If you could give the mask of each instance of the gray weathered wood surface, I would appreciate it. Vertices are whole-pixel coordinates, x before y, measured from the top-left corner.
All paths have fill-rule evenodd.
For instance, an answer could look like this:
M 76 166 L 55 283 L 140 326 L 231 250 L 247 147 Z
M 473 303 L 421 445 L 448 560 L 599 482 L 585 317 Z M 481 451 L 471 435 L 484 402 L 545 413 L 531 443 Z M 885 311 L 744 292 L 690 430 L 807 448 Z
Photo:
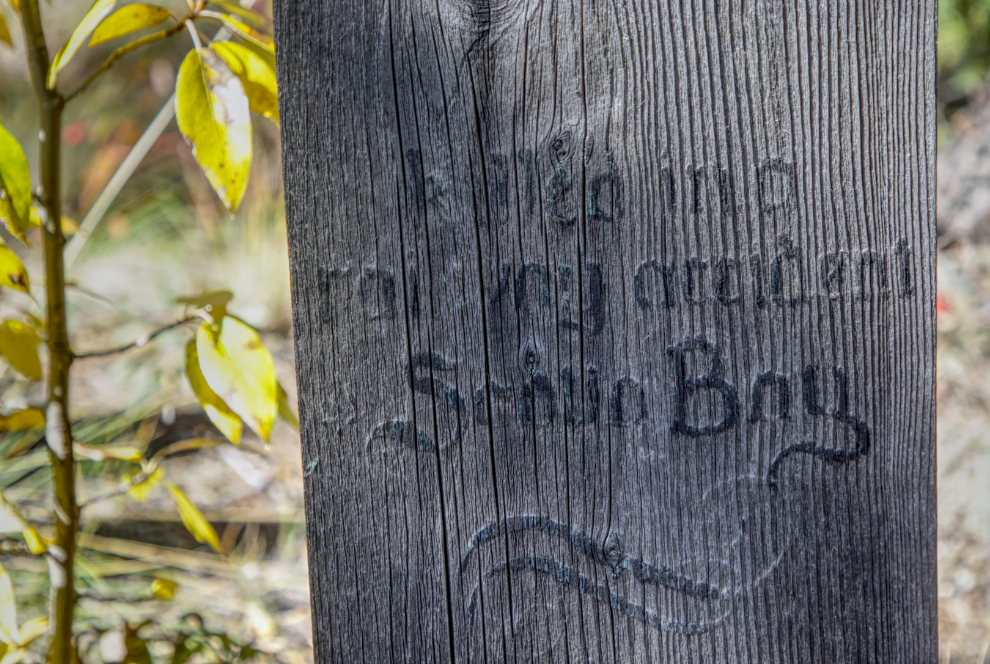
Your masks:
M 317 658 L 322 662 L 935 662 L 936 658 L 934 410 L 935 0 L 278 0 L 275 15 Z

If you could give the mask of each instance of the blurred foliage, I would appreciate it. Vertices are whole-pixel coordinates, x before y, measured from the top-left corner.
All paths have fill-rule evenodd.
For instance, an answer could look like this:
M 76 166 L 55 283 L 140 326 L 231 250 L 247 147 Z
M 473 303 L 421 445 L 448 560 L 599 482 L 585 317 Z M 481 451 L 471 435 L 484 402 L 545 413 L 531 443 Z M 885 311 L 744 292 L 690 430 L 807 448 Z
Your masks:
M 990 66 L 990 0 L 939 0 L 938 13 L 938 99 L 944 113 L 947 117 L 966 104 L 973 94 L 982 89 Z
M 48 71 L 46 87 L 68 103 L 62 127 L 62 231 L 68 237 L 81 230 L 76 221 L 93 207 L 153 119 L 174 94 L 178 121 L 157 138 L 91 236 L 87 256 L 102 258 L 128 241 L 153 255 L 237 241 L 249 253 L 271 236 L 258 230 L 281 220 L 278 175 L 278 112 L 269 4 L 261 0 L 160 1 L 165 7 L 111 0 L 57 1 L 41 6 L 48 44 L 62 44 Z M 0 663 L 39 659 L 60 630 L 39 617 L 20 622 L 17 613 L 44 614 L 49 594 L 63 583 L 63 566 L 76 571 L 75 585 L 81 596 L 103 602 L 172 603 L 179 587 L 175 580 L 143 576 L 161 564 L 107 583 L 105 567 L 127 562 L 80 547 L 69 561 L 52 525 L 61 517 L 51 512 L 53 475 L 45 438 L 48 327 L 42 293 L 27 276 L 42 274 L 45 209 L 31 194 L 30 182 L 38 183 L 38 109 L 26 74 L 19 2 L 0 0 L 0 117 L 0 250 L 0 459 L 0 559 L 12 572 L 0 565 Z M 196 502 L 195 483 L 163 462 L 211 447 L 238 445 L 247 428 L 267 443 L 277 416 L 299 427 L 275 374 L 273 358 L 255 328 L 226 310 L 234 294 L 197 284 L 188 290 L 201 294 L 184 297 L 179 274 L 143 297 L 150 301 L 164 297 L 178 321 L 141 335 L 143 311 L 114 306 L 109 300 L 79 287 L 85 298 L 71 297 L 67 312 L 74 331 L 86 320 L 135 340 L 97 352 L 71 351 L 74 360 L 122 355 L 158 340 L 171 375 L 185 373 L 187 390 L 219 429 L 205 437 L 193 435 L 158 445 L 155 431 L 165 421 L 170 395 L 129 387 L 136 375 L 118 376 L 122 391 L 136 390 L 134 411 L 83 418 L 73 415 L 71 436 L 83 511 L 108 499 L 144 501 L 155 488 L 164 488 L 189 535 L 218 559 L 210 564 L 226 565 L 236 542 L 219 536 Z M 269 656 L 190 613 L 173 625 L 165 619 L 109 621 L 80 605 L 72 629 L 82 661 L 165 662 L 237 662 Z M 121 266 L 129 281 L 155 271 L 147 261 L 137 269 Z M 183 347 L 191 336 L 184 368 L 180 356 L 168 352 L 170 340 Z M 81 535 L 90 536 L 100 525 L 85 512 Z M 260 127 L 250 112 L 271 121 Z M 230 274 L 223 285 L 237 281 L 238 275 Z M 244 315 L 257 326 L 258 316 Z

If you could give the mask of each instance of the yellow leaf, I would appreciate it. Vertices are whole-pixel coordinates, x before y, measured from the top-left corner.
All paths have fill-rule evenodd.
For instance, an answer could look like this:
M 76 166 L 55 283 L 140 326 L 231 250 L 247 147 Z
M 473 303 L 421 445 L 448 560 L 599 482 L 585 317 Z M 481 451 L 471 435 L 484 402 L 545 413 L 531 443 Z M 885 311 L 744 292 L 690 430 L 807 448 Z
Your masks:
M 2 531 L 7 532 L 20 529 L 30 552 L 38 556 L 46 551 L 46 544 L 41 538 L 35 529 L 20 512 L 13 503 L 0 493 L 0 511 Z
M 73 447 L 74 453 L 79 457 L 95 461 L 103 461 L 110 459 L 137 462 L 141 460 L 144 456 L 143 452 L 137 448 L 133 447 L 92 447 L 78 442 L 74 442 Z
M 276 61 L 274 52 L 269 50 L 249 41 L 245 41 L 241 44 L 250 50 L 267 63 L 272 71 L 276 71 Z
M 143 481 L 132 486 L 128 491 L 128 495 L 140 502 L 145 502 L 153 489 L 161 482 L 164 477 L 164 473 L 163 469 L 159 467 L 149 476 Z M 130 479 L 142 471 L 136 470 L 128 476 Z
M 18 664 L 24 657 L 28 653 L 25 649 L 14 646 L 8 647 L 5 643 L 0 646 L 0 664 Z
M 211 50 L 191 50 L 181 65 L 178 76 L 175 101 L 178 126 L 187 141 L 191 143 L 194 155 L 214 189 L 232 214 L 238 206 L 244 193 L 252 157 L 251 123 L 249 105 L 241 82 L 226 63 Z
M 278 409 L 277 384 L 272 357 L 262 344 L 257 332 L 236 318 L 227 316 L 218 323 L 201 325 L 197 332 L 196 345 L 201 370 L 210 388 L 263 439 L 268 440 Z
M 36 618 L 26 621 L 20 628 L 20 647 L 25 648 L 28 646 L 36 639 L 48 631 L 48 622 L 46 618 Z
M 0 12 L 0 40 L 10 46 L 14 45 L 12 43 L 11 37 L 8 26 L 2 12 Z
M 279 415 L 289 422 L 294 429 L 299 430 L 299 422 L 297 417 L 294 413 L 289 403 L 287 394 L 279 382 L 277 385 L 278 411 Z
M 35 528 L 26 523 L 22 527 L 22 534 L 25 539 L 25 543 L 32 554 L 37 555 L 43 554 L 47 549 L 45 542 L 41 538 Z
M 29 212 L 28 227 L 41 227 L 42 225 L 41 215 L 37 207 L 32 204 Z
M 264 26 L 267 22 L 265 18 L 256 12 L 242 6 L 237 2 L 230 0 L 210 0 L 210 4 L 216 5 L 229 13 L 234 14 L 251 24 L 258 27 Z
M 16 254 L 5 245 L 0 244 L 0 286 L 3 286 L 27 293 L 30 293 L 30 285 L 28 276 L 23 264 Z
M 18 321 L 8 320 L 0 324 L 0 355 L 4 356 L 12 367 L 30 380 L 35 381 L 41 380 L 42 372 L 37 347 L 42 341 L 34 329 Z
M 181 519 L 186 527 L 198 542 L 206 543 L 218 553 L 220 553 L 220 542 L 213 527 L 196 507 L 178 487 L 168 482 L 166 486 L 178 508 Z
M 17 624 L 16 606 L 12 583 L 5 569 L 0 564 L 0 641 L 10 646 L 17 646 L 20 642 L 20 636 Z
M 233 298 L 233 294 L 229 291 L 223 290 L 211 291 L 198 296 L 194 296 L 182 297 L 177 299 L 178 303 L 205 309 L 213 318 L 215 322 L 226 315 L 226 305 Z
M 45 543 L 40 537 L 35 529 L 20 512 L 4 495 L 0 492 L 0 532 L 10 532 L 20 530 L 30 551 L 37 556 L 44 553 L 46 549 Z
M 31 191 L 29 167 L 23 150 L 19 143 L 7 130 L 0 126 L 0 217 L 12 234 L 23 240 L 22 231 L 28 227 L 31 203 Z
M 31 246 L 23 232 L 22 227 L 24 226 L 23 222 L 16 214 L 15 209 L 9 196 L 0 195 L 0 224 L 3 224 L 12 235 L 26 245 Z M 0 191 L 4 191 L 5 187 L 1 174 L 0 177 Z
M 43 411 L 37 408 L 30 408 L 14 412 L 6 416 L 0 415 L 0 431 L 23 431 L 33 429 L 40 429 L 45 427 L 45 415 Z
M 156 6 L 138 3 L 125 6 L 108 16 L 95 30 L 89 43 L 90 47 L 128 34 L 138 30 L 160 24 L 173 16 L 166 9 Z
M 97 0 L 74 30 L 69 40 L 58 52 L 50 65 L 46 82 L 48 89 L 54 89 L 58 74 L 71 59 L 83 44 L 89 35 L 113 9 L 116 0 Z
M 242 433 L 242 421 L 229 407 L 210 387 L 202 373 L 197 352 L 196 340 L 192 339 L 186 347 L 186 371 L 193 391 L 211 421 L 232 443 L 238 444 Z
M 155 578 L 151 585 L 151 591 L 153 596 L 161 600 L 168 601 L 172 600 L 174 597 L 175 591 L 178 587 L 177 583 L 169 579 Z
M 202 438 L 187 439 L 170 444 L 158 450 L 151 459 L 150 463 L 156 464 L 166 457 L 171 455 L 198 449 L 211 448 L 226 444 L 224 441 L 214 438 Z
M 266 61 L 246 46 L 230 41 L 213 43 L 210 48 L 216 52 L 228 65 L 241 81 L 251 110 L 268 118 L 279 124 L 277 88 L 275 72 Z
M 80 229 L 79 224 L 67 216 L 61 216 L 61 225 L 63 233 L 66 237 L 70 237 L 76 234 Z
M 274 42 L 271 37 L 263 34 L 253 28 L 237 16 L 227 15 L 219 15 L 225 25 L 236 34 L 245 39 L 252 42 L 270 53 L 274 54 Z

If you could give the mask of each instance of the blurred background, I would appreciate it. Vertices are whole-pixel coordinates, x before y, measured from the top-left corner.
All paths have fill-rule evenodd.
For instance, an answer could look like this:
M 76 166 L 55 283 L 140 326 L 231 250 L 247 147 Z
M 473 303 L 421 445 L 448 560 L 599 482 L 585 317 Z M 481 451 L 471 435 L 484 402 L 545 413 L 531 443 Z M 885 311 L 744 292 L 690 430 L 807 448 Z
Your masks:
M 990 397 L 990 0 L 939 0 L 938 323 L 939 623 L 942 661 L 986 664 L 990 653 Z M 97 589 L 139 595 L 152 575 L 178 583 L 173 602 L 82 600 L 81 618 L 99 630 L 118 630 L 147 616 L 176 620 L 193 610 L 212 628 L 258 644 L 288 663 L 312 661 L 299 434 L 280 421 L 269 448 L 250 436 L 240 448 L 226 446 L 169 458 L 165 467 L 217 528 L 227 559 L 214 555 L 188 535 L 163 487 L 155 488 L 144 503 L 125 497 L 101 503 L 91 518 L 81 567 L 84 582 Z M 232 221 L 209 186 L 173 122 L 158 137 L 69 270 L 70 332 L 77 352 L 129 342 L 182 316 L 176 298 L 224 288 L 235 295 L 227 309 L 258 329 L 275 358 L 278 376 L 295 403 L 288 268 L 277 126 L 255 116 L 255 156 L 245 202 Z M 78 439 L 85 443 L 136 440 L 153 447 L 214 431 L 189 389 L 183 371 L 188 331 L 174 330 L 147 346 L 121 355 L 76 361 L 72 386 Z M 182 34 L 126 58 L 71 107 L 65 118 L 65 215 L 78 224 L 174 90 L 176 71 L 190 44 Z M 0 491 L 42 511 L 49 477 L 42 458 L 23 453 L 38 440 L 36 434 L 8 434 L 0 440 Z M 16 135 L 35 164 L 36 112 L 20 50 L 0 49 L 0 121 Z M 41 560 L 11 557 L 8 564 L 25 616 L 44 615 L 48 571 Z M 48 10 L 50 43 L 61 44 L 91 3 L 84 0 L 53 0 Z M 83 49 L 60 79 L 69 82 L 98 65 L 112 48 Z M 0 376 L 0 394 L 7 406 L 31 399 L 26 383 L 8 371 Z M 83 466 L 89 487 L 114 486 L 122 479 L 114 465 Z M 0 301 L 0 314 L 13 315 L 37 305 L 25 296 L 5 290 Z M 32 275 L 43 275 L 38 251 L 21 252 Z M 40 278 L 34 292 L 41 301 Z M 171 3 L 180 14 L 185 4 Z
M 246 429 L 243 444 L 179 454 L 165 461 L 165 475 L 182 488 L 215 527 L 227 559 L 196 542 L 184 527 L 164 485 L 158 484 L 143 503 L 126 495 L 88 508 L 89 531 L 83 547 L 80 584 L 95 591 L 81 600 L 79 618 L 86 628 L 122 632 L 125 618 L 134 625 L 152 616 L 162 625 L 177 624 L 189 611 L 200 615 L 207 629 L 278 654 L 279 661 L 295 664 L 311 661 L 309 597 L 305 545 L 301 456 L 297 432 L 281 420 L 275 425 L 270 448 Z M 244 202 L 232 220 L 208 183 L 173 121 L 153 144 L 67 272 L 70 337 L 77 353 L 123 345 L 184 316 L 177 298 L 225 288 L 235 295 L 227 309 L 258 330 L 275 360 L 277 375 L 295 405 L 290 298 L 278 127 L 258 115 L 252 117 L 255 153 Z M 80 359 L 74 363 L 71 387 L 76 438 L 83 443 L 148 446 L 152 451 L 172 442 L 200 436 L 219 437 L 192 394 L 184 372 L 185 346 L 193 332 L 187 326 L 164 334 L 145 347 L 107 358 Z M 63 211 L 71 221 L 79 224 L 129 152 L 173 94 L 178 67 L 192 43 L 184 32 L 122 59 L 109 73 L 69 106 L 64 119 Z M 24 62 L 19 24 L 10 22 L 16 50 L 0 47 L 0 122 L 19 139 L 33 168 L 37 161 L 37 111 Z M 44 519 L 50 504 L 46 460 L 31 449 L 41 431 L 0 437 L 0 490 Z M 12 576 L 22 620 L 46 614 L 48 571 L 43 559 L 9 556 L 2 561 Z M 89 0 L 54 0 L 43 8 L 50 45 L 61 45 L 93 2 Z M 120 42 L 83 49 L 58 78 L 62 89 L 74 89 Z M 82 464 L 84 495 L 120 484 L 129 463 Z M 45 300 L 40 236 L 34 235 L 30 252 L 14 240 L 7 243 L 24 258 L 38 303 Z M 33 399 L 26 382 L 5 367 L 0 376 L 0 397 L 8 408 Z M 19 317 L 39 309 L 27 296 L 5 289 L 0 296 L 0 317 Z M 179 584 L 172 602 L 146 601 L 152 577 L 169 579 Z M 188 10 L 185 0 L 152 0 L 182 17 Z M 271 1 L 253 3 L 270 17 Z M 98 596 L 123 596 L 137 601 L 106 601 Z M 218 27 L 207 22 L 200 29 L 212 36 Z

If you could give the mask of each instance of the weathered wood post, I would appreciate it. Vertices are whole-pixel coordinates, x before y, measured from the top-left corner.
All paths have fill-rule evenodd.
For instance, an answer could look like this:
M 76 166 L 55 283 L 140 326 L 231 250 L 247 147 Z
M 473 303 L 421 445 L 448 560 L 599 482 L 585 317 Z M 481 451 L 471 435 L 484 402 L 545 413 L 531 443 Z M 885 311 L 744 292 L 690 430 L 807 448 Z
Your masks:
M 500 0 L 280 0 L 274 3 L 317 659 L 322 662 L 935 662 L 936 658 L 934 410 L 934 184 L 935 0 Z

